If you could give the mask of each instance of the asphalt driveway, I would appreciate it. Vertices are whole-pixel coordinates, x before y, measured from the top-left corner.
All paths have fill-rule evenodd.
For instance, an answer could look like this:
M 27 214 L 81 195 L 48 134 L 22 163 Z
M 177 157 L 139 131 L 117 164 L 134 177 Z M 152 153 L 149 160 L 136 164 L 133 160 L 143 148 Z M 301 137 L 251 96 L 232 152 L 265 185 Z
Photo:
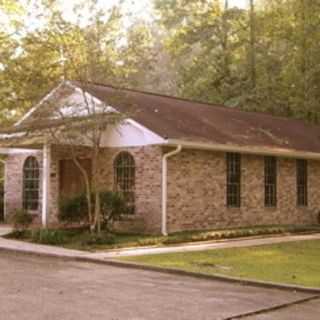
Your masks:
M 33 257 L 8 253 L 0 253 L 0 319 L 57 320 L 80 320 L 87 319 L 126 320 L 195 319 L 199 320 L 210 319 L 224 319 L 306 298 L 308 294 L 260 288 L 174 275 L 164 274 L 155 272 L 92 264 L 88 263 L 64 261 L 51 258 Z M 281 310 L 281 312 L 293 310 L 294 314 L 302 310 L 303 317 L 298 319 L 310 320 L 318 319 L 320 312 L 320 300 L 312 300 L 310 305 L 302 304 Z M 276 311 L 269 318 L 267 313 L 247 319 L 285 319 Z

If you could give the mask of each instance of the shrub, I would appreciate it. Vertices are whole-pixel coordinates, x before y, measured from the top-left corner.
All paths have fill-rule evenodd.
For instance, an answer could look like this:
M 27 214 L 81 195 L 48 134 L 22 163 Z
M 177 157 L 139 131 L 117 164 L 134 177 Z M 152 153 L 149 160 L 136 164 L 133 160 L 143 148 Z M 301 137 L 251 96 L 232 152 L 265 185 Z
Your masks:
M 24 240 L 29 238 L 30 234 L 29 230 L 13 230 L 12 232 L 6 235 L 5 234 L 5 238 L 11 239 L 15 239 Z
M 10 222 L 13 226 L 15 230 L 24 230 L 28 228 L 31 224 L 33 220 L 33 218 L 26 210 L 20 209 L 16 209 L 12 214 L 9 219 Z
M 31 233 L 31 240 L 34 242 L 43 244 L 54 245 L 60 245 L 66 243 L 65 234 L 63 230 L 38 229 L 37 230 L 33 230 Z
M 61 202 L 60 207 L 59 213 L 58 217 L 59 221 L 69 223 L 77 223 L 85 221 L 88 219 L 88 211 L 87 200 L 85 195 L 81 195 L 70 199 L 66 199 Z
M 61 202 L 60 207 L 59 213 L 58 217 L 59 221 L 69 223 L 76 223 L 83 222 L 88 220 L 88 210 L 87 199 L 85 194 L 69 199 L 67 199 Z M 126 212 L 127 209 L 125 201 L 120 193 L 109 191 L 105 191 L 100 193 L 100 198 L 101 212 L 103 224 L 106 227 L 113 221 L 119 218 L 122 213 Z M 94 206 L 94 201 L 92 201 L 92 205 Z
M 127 208 L 126 203 L 124 199 L 121 194 L 116 192 L 115 192 L 108 191 L 100 193 L 101 208 L 101 212 L 104 226 L 108 227 L 110 223 L 120 218 L 120 215 L 126 212 Z
M 112 234 L 105 232 L 100 233 L 102 234 L 97 234 L 89 233 L 90 232 L 83 234 L 83 235 L 81 239 L 81 245 L 85 246 L 100 245 L 110 245 L 115 244 L 115 238 Z

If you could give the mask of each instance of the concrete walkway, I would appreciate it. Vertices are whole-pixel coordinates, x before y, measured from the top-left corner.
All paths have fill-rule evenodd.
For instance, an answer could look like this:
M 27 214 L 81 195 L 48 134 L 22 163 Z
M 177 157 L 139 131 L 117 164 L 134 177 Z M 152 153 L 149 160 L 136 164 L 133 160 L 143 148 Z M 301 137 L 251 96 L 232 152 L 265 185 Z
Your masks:
M 135 248 L 111 250 L 102 252 L 90 253 L 83 251 L 67 249 L 59 247 L 30 243 L 21 241 L 2 238 L 1 235 L 5 235 L 5 229 L 0 227 L 0 249 L 19 252 L 30 253 L 41 255 L 45 255 L 74 258 L 85 258 L 97 260 L 111 260 L 119 257 L 166 253 L 199 251 L 228 248 L 235 248 L 273 244 L 305 240 L 316 240 L 320 239 L 320 233 L 315 234 L 301 235 L 277 236 L 265 238 L 249 238 L 243 239 L 196 243 L 183 244 L 174 246 L 160 247 L 151 247 Z
M 127 249 L 111 250 L 107 252 L 103 252 L 95 253 L 90 254 L 91 257 L 108 259 L 109 258 L 113 258 L 129 256 L 133 256 L 155 254 L 169 253 L 180 252 L 187 252 L 208 250 L 230 248 L 236 248 L 254 246 L 273 244 L 298 241 L 305 240 L 320 240 L 320 232 L 315 234 L 301 235 L 278 236 L 259 238 L 251 238 L 217 241 L 205 242 L 191 243 L 172 246 L 162 247 L 154 247 L 132 248 Z

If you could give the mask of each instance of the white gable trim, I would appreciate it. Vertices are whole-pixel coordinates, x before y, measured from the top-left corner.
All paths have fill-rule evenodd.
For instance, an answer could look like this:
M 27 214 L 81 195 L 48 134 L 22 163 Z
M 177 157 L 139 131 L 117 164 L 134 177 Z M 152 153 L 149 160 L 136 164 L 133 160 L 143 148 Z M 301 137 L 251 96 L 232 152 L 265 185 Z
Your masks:
M 112 130 L 113 135 L 114 139 L 111 138 L 105 145 L 107 147 L 124 147 L 137 146 L 150 145 L 163 144 L 166 140 L 162 138 L 162 137 L 151 130 L 147 128 L 131 118 L 124 119 L 124 123 L 119 125 L 119 127 Z M 142 134 L 143 138 L 141 142 L 139 143 L 136 142 L 137 137 L 134 137 L 134 133 L 127 134 L 127 137 L 123 138 L 123 135 L 120 143 L 119 138 L 121 135 L 121 128 L 127 127 L 131 126 L 135 128 Z M 93 102 L 97 104 L 104 104 L 107 103 L 101 100 L 87 92 L 85 94 L 89 101 L 91 98 Z M 70 84 L 76 91 L 82 94 L 85 90 L 76 85 Z M 112 111 L 120 113 L 117 109 L 112 106 L 109 106 Z M 115 133 L 117 133 L 118 139 L 115 137 Z
M 37 110 L 48 100 L 65 84 L 71 85 L 67 82 L 63 81 L 40 101 L 40 102 L 30 109 L 19 121 L 14 124 L 14 126 L 18 126 L 24 121 L 27 119 Z
M 102 146 L 109 147 L 122 147 L 139 146 L 160 144 L 164 144 L 166 140 L 162 137 L 131 118 L 126 118 L 119 126 L 115 127 L 107 132 L 110 137 L 106 137 L 105 142 Z M 80 87 L 74 84 L 69 81 L 63 81 L 48 94 L 36 105 L 25 114 L 19 121 L 15 123 L 15 127 L 21 124 L 26 120 L 59 90 L 64 85 L 66 85 L 73 89 L 79 94 L 84 94 L 87 99 L 98 105 L 105 104 L 105 102 L 87 92 Z M 110 111 L 119 112 L 117 109 L 109 105 Z M 24 132 L 19 134 L 24 135 Z

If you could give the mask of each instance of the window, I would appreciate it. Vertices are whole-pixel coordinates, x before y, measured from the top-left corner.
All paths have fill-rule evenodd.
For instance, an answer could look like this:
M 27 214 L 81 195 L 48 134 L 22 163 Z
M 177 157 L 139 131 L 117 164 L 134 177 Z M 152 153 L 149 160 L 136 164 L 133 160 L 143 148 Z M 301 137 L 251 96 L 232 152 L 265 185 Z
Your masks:
M 297 205 L 300 206 L 307 206 L 308 204 L 308 191 L 307 182 L 308 178 L 307 167 L 307 162 L 306 160 L 299 159 L 296 163 L 297 167 L 296 171 L 297 177 Z
M 127 214 L 134 214 L 135 206 L 135 165 L 134 158 L 127 152 L 121 152 L 116 158 L 114 162 L 115 184 L 115 189 L 122 194 L 127 204 Z
M 40 178 L 39 169 L 39 165 L 37 159 L 34 157 L 28 157 L 24 163 L 23 172 L 23 208 L 26 210 L 37 210 L 39 206 L 39 176 Z
M 230 207 L 240 207 L 240 197 L 241 163 L 241 159 L 240 154 L 234 153 L 227 153 L 226 157 L 227 163 L 227 206 Z
M 269 156 L 264 158 L 265 166 L 265 206 L 268 207 L 276 207 L 277 203 L 277 159 L 274 157 Z

